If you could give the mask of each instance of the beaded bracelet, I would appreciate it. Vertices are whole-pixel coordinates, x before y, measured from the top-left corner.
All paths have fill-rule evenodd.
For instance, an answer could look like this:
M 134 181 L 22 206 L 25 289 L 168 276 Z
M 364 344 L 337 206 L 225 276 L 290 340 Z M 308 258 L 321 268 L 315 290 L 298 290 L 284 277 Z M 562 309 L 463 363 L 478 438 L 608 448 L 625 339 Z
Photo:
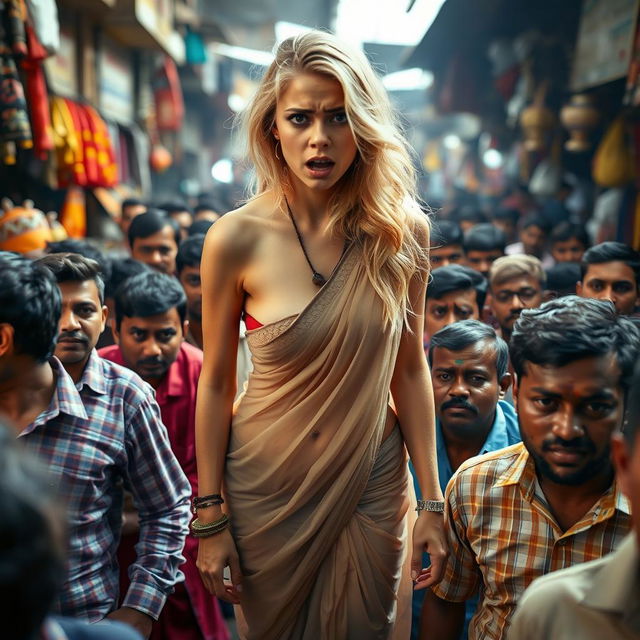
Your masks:
M 196 515 L 198 509 L 209 508 L 207 507 L 220 505 L 224 503 L 223 497 L 219 494 L 211 494 L 206 496 L 193 497 L 192 499 L 191 510 L 194 515 Z
M 227 515 L 223 514 L 219 519 L 211 523 L 203 524 L 200 523 L 196 517 L 190 524 L 191 534 L 195 537 L 203 538 L 211 536 L 221 532 L 229 526 L 230 522 Z

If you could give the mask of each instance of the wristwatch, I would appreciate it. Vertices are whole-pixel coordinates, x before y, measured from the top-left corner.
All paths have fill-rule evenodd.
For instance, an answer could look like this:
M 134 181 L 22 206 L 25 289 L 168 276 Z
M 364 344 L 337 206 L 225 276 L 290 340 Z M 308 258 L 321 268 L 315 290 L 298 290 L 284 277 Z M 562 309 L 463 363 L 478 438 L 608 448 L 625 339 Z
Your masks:
M 444 513 L 444 501 L 432 500 L 418 500 L 416 510 L 418 514 L 422 511 L 434 512 L 439 513 Z

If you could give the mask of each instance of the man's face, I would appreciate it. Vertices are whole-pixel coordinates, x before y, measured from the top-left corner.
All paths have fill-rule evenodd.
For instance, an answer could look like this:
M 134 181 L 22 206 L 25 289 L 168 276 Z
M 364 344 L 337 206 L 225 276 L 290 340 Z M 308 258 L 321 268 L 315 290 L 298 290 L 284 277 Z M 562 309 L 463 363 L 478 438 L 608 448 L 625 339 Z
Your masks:
M 596 476 L 609 473 L 611 467 L 610 454 L 610 436 L 621 423 L 623 412 L 623 392 L 620 382 L 621 373 L 615 355 L 587 357 L 560 367 L 526 364 L 525 374 L 520 377 L 516 394 L 516 403 L 522 440 L 535 462 L 538 475 L 554 483 L 566 485 L 579 485 Z
M 54 355 L 65 365 L 74 364 L 87 361 L 101 334 L 105 327 L 107 316 L 107 308 L 101 304 L 96 282 L 92 279 L 81 282 L 63 282 L 58 285 L 62 295 L 62 311 L 59 323 L 59 331 Z
M 487 277 L 492 264 L 498 258 L 502 257 L 504 254 L 500 249 L 496 249 L 489 251 L 485 251 L 469 250 L 466 254 L 466 262 L 467 266 L 479 272 L 484 276 Z
M 585 247 L 578 238 L 570 238 L 565 241 L 555 241 L 551 249 L 551 254 L 556 263 L 567 262 L 580 262 L 585 251 Z
M 176 263 L 175 261 L 178 249 L 175 238 L 173 229 L 169 224 L 159 231 L 145 238 L 135 238 L 133 243 L 132 252 L 132 257 L 163 273 L 170 275 L 174 275 L 176 268 Z
M 501 391 L 507 391 L 511 377 L 507 374 L 499 381 L 496 366 L 496 353 L 494 345 L 485 339 L 458 351 L 454 351 L 441 347 L 434 348 L 431 372 L 433 384 L 436 414 L 440 420 L 443 429 L 462 439 L 477 436 L 478 432 L 487 433 L 494 421 L 496 407 Z
M 432 270 L 452 264 L 460 264 L 464 262 L 464 255 L 462 246 L 458 244 L 454 244 L 430 249 L 430 261 Z
M 126 366 L 134 371 L 145 380 L 153 384 L 161 379 L 166 373 L 171 365 L 176 361 L 186 328 L 181 321 L 177 309 L 173 308 L 163 313 L 147 317 L 123 317 L 119 330 L 115 332 L 116 341 L 121 350 Z
M 523 249 L 525 254 L 535 256 L 540 258 L 543 255 L 546 238 L 545 230 L 535 225 L 531 225 L 521 231 L 520 235 L 520 239 L 523 244 Z
M 147 209 L 145 205 L 139 204 L 137 205 L 131 205 L 123 208 L 120 221 L 120 227 L 125 238 L 127 237 L 129 227 L 133 219 L 138 215 L 144 213 Z
M 584 297 L 611 301 L 614 305 L 618 314 L 625 315 L 632 315 L 638 300 L 638 291 L 634 270 L 622 261 L 612 261 L 604 263 L 588 265 L 583 281 L 578 283 L 576 290 L 578 295 Z
M 479 312 L 475 289 L 464 289 L 446 293 L 441 298 L 437 299 L 431 298 L 427 296 L 425 315 L 425 332 L 427 336 L 431 337 L 439 330 L 449 325 L 462 320 L 471 319 L 479 319 Z
M 515 225 L 509 220 L 495 219 L 491 221 L 495 227 L 503 231 L 508 239 L 513 238 L 515 233 Z
M 183 240 L 187 238 L 188 234 L 189 228 L 193 222 L 192 214 L 188 211 L 179 211 L 171 214 L 171 218 L 177 223 L 180 228 L 181 236 Z
M 202 301 L 201 282 L 199 265 L 197 266 L 184 266 L 179 276 L 179 280 L 185 292 L 187 299 L 187 305 L 189 317 L 197 320 L 201 319 L 202 313 Z
M 543 292 L 540 282 L 532 276 L 520 276 L 506 281 L 492 288 L 490 302 L 491 309 L 501 328 L 509 333 L 513 330 L 514 325 L 523 309 L 538 307 L 542 303 Z

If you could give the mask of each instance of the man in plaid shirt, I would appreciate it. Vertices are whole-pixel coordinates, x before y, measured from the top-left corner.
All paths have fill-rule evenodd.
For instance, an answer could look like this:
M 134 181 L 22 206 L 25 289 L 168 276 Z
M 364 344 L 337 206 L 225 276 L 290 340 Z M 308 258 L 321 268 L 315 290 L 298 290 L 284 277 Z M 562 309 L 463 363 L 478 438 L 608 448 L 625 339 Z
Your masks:
M 426 594 L 422 616 L 421 639 L 456 640 L 463 625 L 465 601 L 479 591 L 481 600 L 469 626 L 469 640 L 500 640 L 504 638 L 519 597 L 535 578 L 549 572 L 600 557 L 616 548 L 630 529 L 630 505 L 615 483 L 610 455 L 610 435 L 621 426 L 626 391 L 640 347 L 640 331 L 629 319 L 616 315 L 612 303 L 569 296 L 546 303 L 538 309 L 524 310 L 516 323 L 510 345 L 512 365 L 517 376 L 515 400 L 523 442 L 464 462 L 448 485 L 445 499 L 450 552 L 443 580 Z
M 93 334 L 79 326 L 66 337 L 88 351 L 87 361 L 76 384 L 56 357 L 51 358 L 61 311 L 61 294 L 52 275 L 45 267 L 2 251 L 0 263 L 0 411 L 12 420 L 23 443 L 43 460 L 66 503 L 69 546 L 66 579 L 55 607 L 56 612 L 94 622 L 106 616 L 127 622 L 147 637 L 175 583 L 183 577 L 177 568 L 184 561 L 181 553 L 189 519 L 189 484 L 173 454 L 151 388 L 129 370 L 100 359 L 92 348 Z M 140 540 L 135 563 L 130 567 L 131 586 L 118 608 L 118 571 L 115 555 L 121 529 L 123 487 L 132 492 L 140 517 Z M 98 325 L 103 322 L 100 279 L 96 272 L 77 302 L 77 317 L 98 316 Z

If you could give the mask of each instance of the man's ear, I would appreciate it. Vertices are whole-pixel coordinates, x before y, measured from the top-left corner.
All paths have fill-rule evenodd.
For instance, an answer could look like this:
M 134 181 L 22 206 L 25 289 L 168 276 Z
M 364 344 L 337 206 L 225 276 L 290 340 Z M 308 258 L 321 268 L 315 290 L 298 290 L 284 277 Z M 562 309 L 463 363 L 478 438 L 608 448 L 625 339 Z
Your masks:
M 0 323 L 0 357 L 12 355 L 14 351 L 14 327 L 7 323 Z
M 120 332 L 118 328 L 116 326 L 116 322 L 112 322 L 112 323 L 111 327 L 114 340 L 116 345 L 120 346 Z
M 576 284 L 576 295 L 583 297 L 583 285 L 582 281 L 578 281 Z
M 107 306 L 103 305 L 101 310 L 102 312 L 102 332 L 105 330 L 109 316 L 109 310 Z
M 182 325 L 183 335 L 183 340 L 185 340 L 188 334 L 189 330 L 189 320 L 186 319 L 183 323 Z
M 631 480 L 630 476 L 631 454 L 626 440 L 621 432 L 615 432 L 611 439 L 611 455 L 616 472 L 616 480 L 622 491 L 626 496 L 630 496 L 630 484 Z
M 512 378 L 511 374 L 507 372 L 502 377 L 499 381 L 500 392 L 504 395 L 508 390 L 512 382 Z

